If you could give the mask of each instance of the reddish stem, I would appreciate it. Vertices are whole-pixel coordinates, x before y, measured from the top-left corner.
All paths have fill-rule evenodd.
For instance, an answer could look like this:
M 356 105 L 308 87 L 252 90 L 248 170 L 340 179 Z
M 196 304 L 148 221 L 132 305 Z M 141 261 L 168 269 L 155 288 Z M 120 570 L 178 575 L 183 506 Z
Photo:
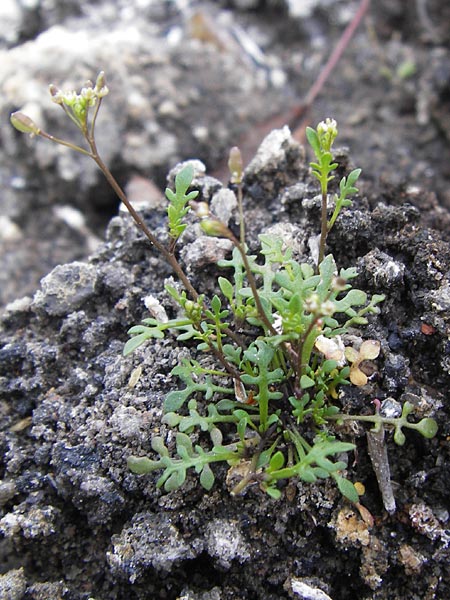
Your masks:
M 361 21 L 370 6 L 370 0 L 361 0 L 355 15 L 345 29 L 316 80 L 306 95 L 304 101 L 297 104 L 286 112 L 279 114 L 256 126 L 246 134 L 245 138 L 238 143 L 242 154 L 244 164 L 248 163 L 253 157 L 261 141 L 272 129 L 281 127 L 287 123 L 293 132 L 293 137 L 303 143 L 306 114 L 314 102 L 332 72 L 338 63 L 345 49 L 348 45 Z M 226 179 L 229 173 L 227 165 L 220 165 L 212 175 L 221 179 Z

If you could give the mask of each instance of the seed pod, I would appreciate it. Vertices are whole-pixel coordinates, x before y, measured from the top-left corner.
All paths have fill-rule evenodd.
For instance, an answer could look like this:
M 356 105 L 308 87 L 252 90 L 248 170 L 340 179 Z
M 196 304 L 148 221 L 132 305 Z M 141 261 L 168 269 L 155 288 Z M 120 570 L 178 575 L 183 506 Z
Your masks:
M 21 132 L 30 134 L 32 136 L 40 134 L 40 129 L 30 117 L 19 111 L 10 114 L 10 121 L 14 128 Z
M 239 148 L 235 146 L 231 148 L 229 155 L 228 167 L 231 175 L 231 183 L 239 184 L 242 183 L 243 169 L 243 165 L 242 156 Z

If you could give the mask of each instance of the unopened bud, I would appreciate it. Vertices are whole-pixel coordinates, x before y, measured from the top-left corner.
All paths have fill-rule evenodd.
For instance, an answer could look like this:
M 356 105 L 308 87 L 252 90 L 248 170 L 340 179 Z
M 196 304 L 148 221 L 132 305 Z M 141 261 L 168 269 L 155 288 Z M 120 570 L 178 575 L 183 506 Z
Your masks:
M 314 293 L 309 296 L 309 297 L 305 299 L 304 303 L 305 307 L 308 311 L 312 313 L 316 313 L 319 311 L 320 305 L 320 299 L 318 295 Z
M 57 104 L 62 105 L 63 103 L 63 95 L 62 91 L 53 84 L 50 84 L 49 88 L 49 92 L 50 92 L 52 101 L 56 103 Z
M 86 86 L 88 87 L 83 87 L 80 94 L 81 98 L 84 99 L 87 106 L 92 106 L 96 103 L 97 96 L 93 88 Z
M 109 90 L 106 84 L 106 79 L 104 71 L 100 71 L 97 77 L 95 87 L 95 91 L 98 98 L 101 98 L 105 96 L 109 93 Z
M 331 316 L 335 313 L 336 308 L 334 304 L 331 300 L 327 300 L 321 304 L 321 311 L 324 316 Z
M 332 282 L 332 287 L 333 291 L 344 291 L 347 287 L 347 283 L 345 279 L 339 276 L 334 276 Z
M 200 225 L 202 229 L 207 235 L 217 237 L 222 237 L 230 239 L 232 238 L 232 233 L 224 223 L 215 218 L 210 218 L 206 217 L 201 220 Z
M 23 113 L 19 111 L 10 114 L 10 121 L 14 128 L 21 132 L 30 134 L 32 136 L 40 134 L 40 128 L 36 125 L 32 119 Z
M 231 183 L 239 184 L 242 182 L 243 170 L 243 165 L 242 156 L 239 148 L 236 146 L 231 148 L 229 155 L 228 167 L 231 175 Z
M 332 145 L 334 141 L 338 134 L 337 124 L 334 119 L 326 118 L 326 120 L 319 123 L 317 127 L 317 132 L 321 146 L 326 151 L 330 151 Z

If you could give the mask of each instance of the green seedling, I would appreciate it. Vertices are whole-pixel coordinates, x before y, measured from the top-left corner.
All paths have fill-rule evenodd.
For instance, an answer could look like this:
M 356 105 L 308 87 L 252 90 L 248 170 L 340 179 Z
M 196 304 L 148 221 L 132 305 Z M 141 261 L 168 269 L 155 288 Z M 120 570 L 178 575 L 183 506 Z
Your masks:
M 318 125 L 316 129 L 306 127 L 306 137 L 314 152 L 317 162 L 311 162 L 312 173 L 318 180 L 320 184 L 321 198 L 321 229 L 318 262 L 318 266 L 323 261 L 327 237 L 343 207 L 351 206 L 352 202 L 349 197 L 358 191 L 355 184 L 361 173 L 361 169 L 356 169 L 350 172 L 347 177 L 342 178 L 339 185 L 339 194 L 334 196 L 335 206 L 331 217 L 328 221 L 328 183 L 335 178 L 332 172 L 338 167 L 337 163 L 333 162 L 332 147 L 338 133 L 337 125 L 335 119 L 327 119 Z
M 343 340 L 351 328 L 365 326 L 369 316 L 378 313 L 382 295 L 367 296 L 365 292 L 352 287 L 351 282 L 357 275 L 355 268 L 339 269 L 332 255 L 325 255 L 327 236 L 343 208 L 350 206 L 361 169 L 356 169 L 341 179 L 332 211 L 328 188 L 337 164 L 333 162 L 332 147 L 338 133 L 335 120 L 328 119 L 313 129 L 307 128 L 307 138 L 317 159 L 311 164 L 313 175 L 319 180 L 322 202 L 319 259 L 317 264 L 299 263 L 278 237 L 265 234 L 259 235 L 260 255 L 250 255 L 246 246 L 243 201 L 244 172 L 239 149 L 232 148 L 229 161 L 231 183 L 235 186 L 241 222 L 239 240 L 229 228 L 212 214 L 207 203 L 194 201 L 198 193 L 191 189 L 195 171 L 189 163 L 177 173 L 173 189 L 166 189 L 169 243 L 165 245 L 156 238 L 133 207 L 98 154 L 95 142 L 95 123 L 103 97 L 108 93 L 104 75 L 100 73 L 94 86 L 88 83 L 79 94 L 50 88 L 52 97 L 82 133 L 86 143 L 85 148 L 57 138 L 43 131 L 22 113 L 13 113 L 10 121 L 19 131 L 46 138 L 89 156 L 94 160 L 148 239 L 173 269 L 184 289 L 167 286 L 166 290 L 179 306 L 179 316 L 165 322 L 150 317 L 129 330 L 130 338 L 123 349 L 126 356 L 153 338 L 162 338 L 170 331 L 176 333 L 178 342 L 194 344 L 200 357 L 205 352 L 212 353 L 217 367 L 204 366 L 201 360 L 185 360 L 171 371 L 185 387 L 170 392 L 165 399 L 162 425 L 176 431 L 174 448 L 162 435 L 153 437 L 151 445 L 155 458 L 129 456 L 128 467 L 137 474 L 161 472 L 156 484 L 169 492 L 182 486 L 190 470 L 198 474 L 201 485 L 208 491 L 214 483 L 213 463 L 228 463 L 231 492 L 235 496 L 256 485 L 276 500 L 282 496 L 281 480 L 296 480 L 312 484 L 322 479 L 333 478 L 344 497 L 357 504 L 359 496 L 355 487 L 346 477 L 346 465 L 341 454 L 354 450 L 354 444 L 337 439 L 339 426 L 348 420 L 371 423 L 381 445 L 384 431 L 394 430 L 394 441 L 401 446 L 405 441 L 404 428 L 414 429 L 426 438 L 432 438 L 437 432 L 436 422 L 430 417 L 415 423 L 408 420 L 413 407 L 405 402 L 401 416 L 387 418 L 378 411 L 373 415 L 352 415 L 343 413 L 339 401 L 341 386 L 364 386 L 368 381 L 363 362 L 379 358 L 380 344 L 375 340 L 365 340 L 358 349 L 345 348 Z M 185 217 L 190 210 L 194 211 L 205 234 L 227 238 L 233 245 L 232 256 L 219 262 L 216 292 L 209 298 L 197 292 L 176 258 L 176 246 L 186 227 Z

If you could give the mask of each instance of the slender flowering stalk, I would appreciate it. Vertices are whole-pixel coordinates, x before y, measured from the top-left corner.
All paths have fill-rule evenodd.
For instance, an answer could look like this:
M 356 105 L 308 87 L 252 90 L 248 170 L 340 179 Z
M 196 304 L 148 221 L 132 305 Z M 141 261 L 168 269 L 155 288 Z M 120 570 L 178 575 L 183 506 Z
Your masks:
M 134 208 L 107 166 L 103 161 L 98 151 L 95 138 L 95 127 L 97 118 L 103 98 L 109 93 L 104 72 L 101 71 L 96 80 L 95 87 L 89 80 L 78 94 L 76 91 L 68 91 L 64 92 L 52 84 L 48 87 L 53 102 L 61 107 L 69 118 L 80 130 L 87 144 L 87 149 L 54 136 L 41 129 L 27 116 L 20 112 L 13 113 L 10 118 L 11 124 L 18 130 L 24 133 L 28 133 L 32 136 L 39 136 L 53 142 L 67 147 L 75 151 L 88 156 L 96 163 L 111 187 L 126 207 L 138 227 L 169 264 L 193 299 L 197 300 L 199 295 L 184 272 L 174 254 L 163 245 L 149 229 L 139 214 Z
M 362 169 L 355 169 L 347 177 L 343 177 L 339 186 L 340 194 L 335 196 L 335 208 L 329 221 L 328 218 L 328 183 L 335 178 L 332 172 L 338 167 L 337 163 L 333 162 L 332 147 L 338 133 L 337 125 L 334 119 L 328 118 L 318 124 L 316 130 L 310 127 L 306 128 L 306 136 L 318 162 L 311 162 L 312 173 L 318 180 L 320 184 L 321 200 L 321 228 L 317 266 L 317 271 L 324 258 L 327 238 L 342 208 L 350 206 L 352 202 L 346 197 L 359 191 L 354 186 L 360 174 Z

